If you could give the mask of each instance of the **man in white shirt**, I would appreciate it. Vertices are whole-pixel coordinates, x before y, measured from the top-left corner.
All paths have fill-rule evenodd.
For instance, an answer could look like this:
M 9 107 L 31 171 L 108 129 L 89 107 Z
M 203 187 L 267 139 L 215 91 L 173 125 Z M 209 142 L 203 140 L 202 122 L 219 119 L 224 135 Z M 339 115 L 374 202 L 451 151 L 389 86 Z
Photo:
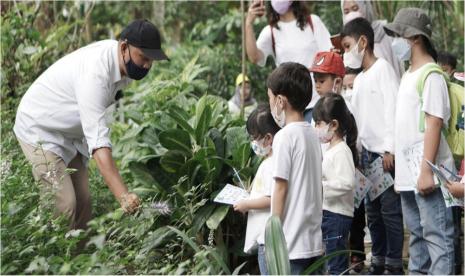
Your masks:
M 110 130 L 105 119 L 105 111 L 115 100 L 116 92 L 130 83 L 131 79 L 141 80 L 148 73 L 154 60 L 168 59 L 161 49 L 160 33 L 157 28 L 147 20 L 136 20 L 126 27 L 121 34 L 119 41 L 107 40 L 96 42 L 70 53 L 53 64 L 32 84 L 23 97 L 18 108 L 14 130 L 20 145 L 27 159 L 32 163 L 34 178 L 42 183 L 45 191 L 52 192 L 55 198 L 55 211 L 57 215 L 62 214 L 69 218 L 71 228 L 85 229 L 91 217 L 91 205 L 88 181 L 87 161 L 90 155 L 94 157 L 98 168 L 106 183 L 125 211 L 130 213 L 137 209 L 140 203 L 137 195 L 129 192 L 120 175 L 111 154 Z M 69 174 L 67 169 L 74 169 L 73 173 Z

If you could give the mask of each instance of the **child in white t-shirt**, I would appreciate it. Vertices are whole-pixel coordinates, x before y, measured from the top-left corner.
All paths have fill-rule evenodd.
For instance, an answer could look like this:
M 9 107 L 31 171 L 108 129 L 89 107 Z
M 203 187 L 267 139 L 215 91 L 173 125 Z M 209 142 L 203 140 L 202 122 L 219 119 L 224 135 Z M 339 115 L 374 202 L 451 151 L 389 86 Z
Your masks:
M 323 154 L 322 170 L 323 180 L 323 219 L 322 224 L 323 240 L 325 242 L 326 256 L 334 252 L 347 249 L 348 238 L 354 212 L 355 167 L 354 165 L 358 160 L 358 156 L 356 147 L 357 135 L 357 129 L 355 120 L 345 104 L 345 100 L 341 95 L 333 93 L 328 93 L 319 100 L 315 106 L 313 113 L 313 118 L 316 124 L 316 130 L 321 143 L 329 143 L 329 147 Z M 348 269 L 348 259 L 346 255 L 339 255 L 332 258 L 328 261 L 328 271 L 330 275 L 339 275 L 345 273 Z
M 272 114 L 276 122 L 282 129 L 276 134 L 273 144 L 273 176 L 275 180 L 271 199 L 271 213 L 281 218 L 284 234 L 287 244 L 291 266 L 291 274 L 299 274 L 321 256 L 323 251 L 321 226 L 322 216 L 322 202 L 321 153 L 320 144 L 314 128 L 304 120 L 303 113 L 312 96 L 312 82 L 309 70 L 301 64 L 289 62 L 282 64 L 271 73 L 267 81 L 269 102 Z
M 261 274 L 266 275 L 267 271 L 264 260 L 264 234 L 265 226 L 270 214 L 270 200 L 273 180 L 272 173 L 272 151 L 273 137 L 280 129 L 274 121 L 269 108 L 268 104 L 260 104 L 251 114 L 248 118 L 246 126 L 248 133 L 252 140 L 251 145 L 256 155 L 265 158 L 260 165 L 253 181 L 249 199 L 243 200 L 234 205 L 234 210 L 244 213 L 248 212 L 248 217 L 246 235 L 245 239 L 244 252 L 250 253 L 258 248 L 258 256 L 259 266 Z
M 353 90 L 351 101 L 353 112 L 357 125 L 359 139 L 362 147 L 361 156 L 361 167 L 365 171 L 377 160 L 381 159 L 384 173 L 390 173 L 394 178 L 394 134 L 395 100 L 398 88 L 398 78 L 393 68 L 386 60 L 376 57 L 373 52 L 374 44 L 374 33 L 370 23 L 365 18 L 357 18 L 350 21 L 345 25 L 341 34 L 343 47 L 345 52 L 343 57 L 345 65 L 351 68 L 363 68 L 362 72 L 358 74 L 354 81 Z M 392 186 L 384 185 L 384 178 L 389 179 L 389 176 L 383 176 L 373 183 L 376 187 L 384 187 L 384 191 L 373 198 L 369 196 L 365 198 L 365 203 L 368 225 L 373 243 L 371 265 L 369 269 L 369 274 L 403 274 L 402 254 L 403 242 L 403 222 L 400 195 L 394 191 L 393 181 L 385 181 Z
M 434 66 L 437 55 L 431 40 L 433 24 L 425 11 L 417 8 L 402 8 L 397 14 L 393 23 L 387 24 L 384 28 L 387 34 L 394 37 L 392 47 L 398 58 L 404 61 L 410 61 L 410 67 L 403 76 L 400 84 L 396 107 L 395 125 L 396 177 L 395 182 L 396 190 L 400 191 L 405 222 L 410 231 L 409 264 L 409 274 L 449 275 L 454 273 L 454 228 L 451 208 L 447 208 L 441 189 L 436 187 L 432 170 L 425 160 L 455 170 L 453 157 L 446 140 L 441 132 L 442 127 L 446 125 L 450 117 L 450 103 L 447 84 L 443 75 L 438 73 L 430 73 L 425 80 L 421 99 L 417 85 L 423 72 L 430 66 Z M 417 171 L 410 171 L 404 149 L 420 148 L 421 164 Z M 424 133 L 420 127 L 420 115 L 424 113 Z

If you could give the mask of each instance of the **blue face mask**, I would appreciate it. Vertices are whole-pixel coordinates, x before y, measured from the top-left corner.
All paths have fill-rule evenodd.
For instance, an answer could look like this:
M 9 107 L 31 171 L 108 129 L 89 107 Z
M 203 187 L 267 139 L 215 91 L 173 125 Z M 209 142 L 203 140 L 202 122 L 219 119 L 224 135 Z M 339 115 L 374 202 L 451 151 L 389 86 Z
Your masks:
M 129 56 L 130 58 L 128 62 L 126 63 L 124 59 L 124 54 L 123 56 L 123 60 L 125 63 L 126 70 L 129 78 L 136 80 L 140 80 L 146 76 L 150 70 L 139 66 L 132 61 L 129 45 L 128 46 Z
M 402 61 L 406 61 L 410 60 L 411 56 L 411 46 L 407 40 L 407 39 L 401 37 L 397 37 L 393 39 L 391 46 L 394 53 L 397 57 L 398 59 Z

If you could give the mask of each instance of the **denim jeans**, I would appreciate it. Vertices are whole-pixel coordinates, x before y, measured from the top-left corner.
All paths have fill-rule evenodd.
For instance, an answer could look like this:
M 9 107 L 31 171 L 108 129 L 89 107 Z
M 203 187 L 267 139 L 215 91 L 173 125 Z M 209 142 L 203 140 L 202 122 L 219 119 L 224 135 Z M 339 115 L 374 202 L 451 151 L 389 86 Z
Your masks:
M 365 203 L 368 225 L 372 241 L 372 259 L 371 263 L 376 266 L 383 266 L 388 265 L 395 268 L 402 268 L 402 252 L 404 235 L 403 234 L 403 227 L 402 208 L 400 195 L 395 192 L 393 185 L 372 201 L 371 201 L 368 195 L 365 199 Z M 362 167 L 367 169 L 367 166 L 381 155 L 362 149 Z M 394 176 L 394 172 L 390 174 Z
M 268 272 L 266 264 L 265 246 L 264 244 L 260 244 L 259 246 L 258 244 L 258 260 L 259 268 L 261 275 L 268 275 Z
M 320 258 L 320 256 L 315 257 L 306 259 L 302 259 L 290 260 L 290 264 L 291 274 L 294 275 L 298 275 L 305 271 L 307 268 Z M 266 262 L 265 247 L 263 244 L 258 246 L 258 259 L 259 267 L 261 275 L 269 275 Z M 321 270 L 319 269 L 317 270 L 312 273 L 317 275 L 321 274 Z
M 335 213 L 323 209 L 322 232 L 326 250 L 326 256 L 334 252 L 347 249 L 348 238 L 352 222 L 352 218 L 347 216 Z M 329 274 L 334 275 L 339 275 L 345 272 L 346 274 L 348 271 L 348 256 L 345 254 L 342 255 L 334 256 L 327 262 L 327 266 Z
M 308 121 L 306 122 L 311 123 L 313 119 L 312 116 L 312 114 L 313 108 L 308 108 L 310 109 L 306 109 L 304 112 L 304 117 L 305 121 Z
M 429 274 L 436 275 L 440 274 L 445 275 L 454 273 L 454 230 L 452 214 L 452 209 L 446 207 L 442 193 L 440 189 L 435 189 L 433 193 L 423 196 L 412 191 L 405 192 L 401 192 L 402 206 L 406 225 L 410 231 L 409 250 L 410 257 L 408 266 L 410 274 Z

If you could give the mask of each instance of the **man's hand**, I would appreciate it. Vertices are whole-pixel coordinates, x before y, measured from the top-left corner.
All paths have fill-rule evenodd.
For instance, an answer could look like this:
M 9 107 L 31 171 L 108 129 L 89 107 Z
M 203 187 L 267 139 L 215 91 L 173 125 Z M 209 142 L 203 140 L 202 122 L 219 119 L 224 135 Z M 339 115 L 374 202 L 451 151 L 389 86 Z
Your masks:
M 138 207 L 140 203 L 139 199 L 137 195 L 129 192 L 122 179 L 119 173 L 115 163 L 112 157 L 111 150 L 112 149 L 105 147 L 94 150 L 93 155 L 96 162 L 97 166 L 105 181 L 105 182 L 113 194 L 119 202 L 121 206 L 125 212 L 130 213 L 134 212 Z
M 240 212 L 244 214 L 249 211 L 250 208 L 248 207 L 247 200 L 242 200 L 238 202 L 233 206 L 234 210 Z
M 387 152 L 383 154 L 383 167 L 384 171 L 388 172 L 393 170 L 394 168 L 394 155 L 391 154 Z
M 125 212 L 130 214 L 134 212 L 138 209 L 140 205 L 140 201 L 138 196 L 136 194 L 132 193 L 125 193 L 118 198 L 118 199 L 123 210 Z

